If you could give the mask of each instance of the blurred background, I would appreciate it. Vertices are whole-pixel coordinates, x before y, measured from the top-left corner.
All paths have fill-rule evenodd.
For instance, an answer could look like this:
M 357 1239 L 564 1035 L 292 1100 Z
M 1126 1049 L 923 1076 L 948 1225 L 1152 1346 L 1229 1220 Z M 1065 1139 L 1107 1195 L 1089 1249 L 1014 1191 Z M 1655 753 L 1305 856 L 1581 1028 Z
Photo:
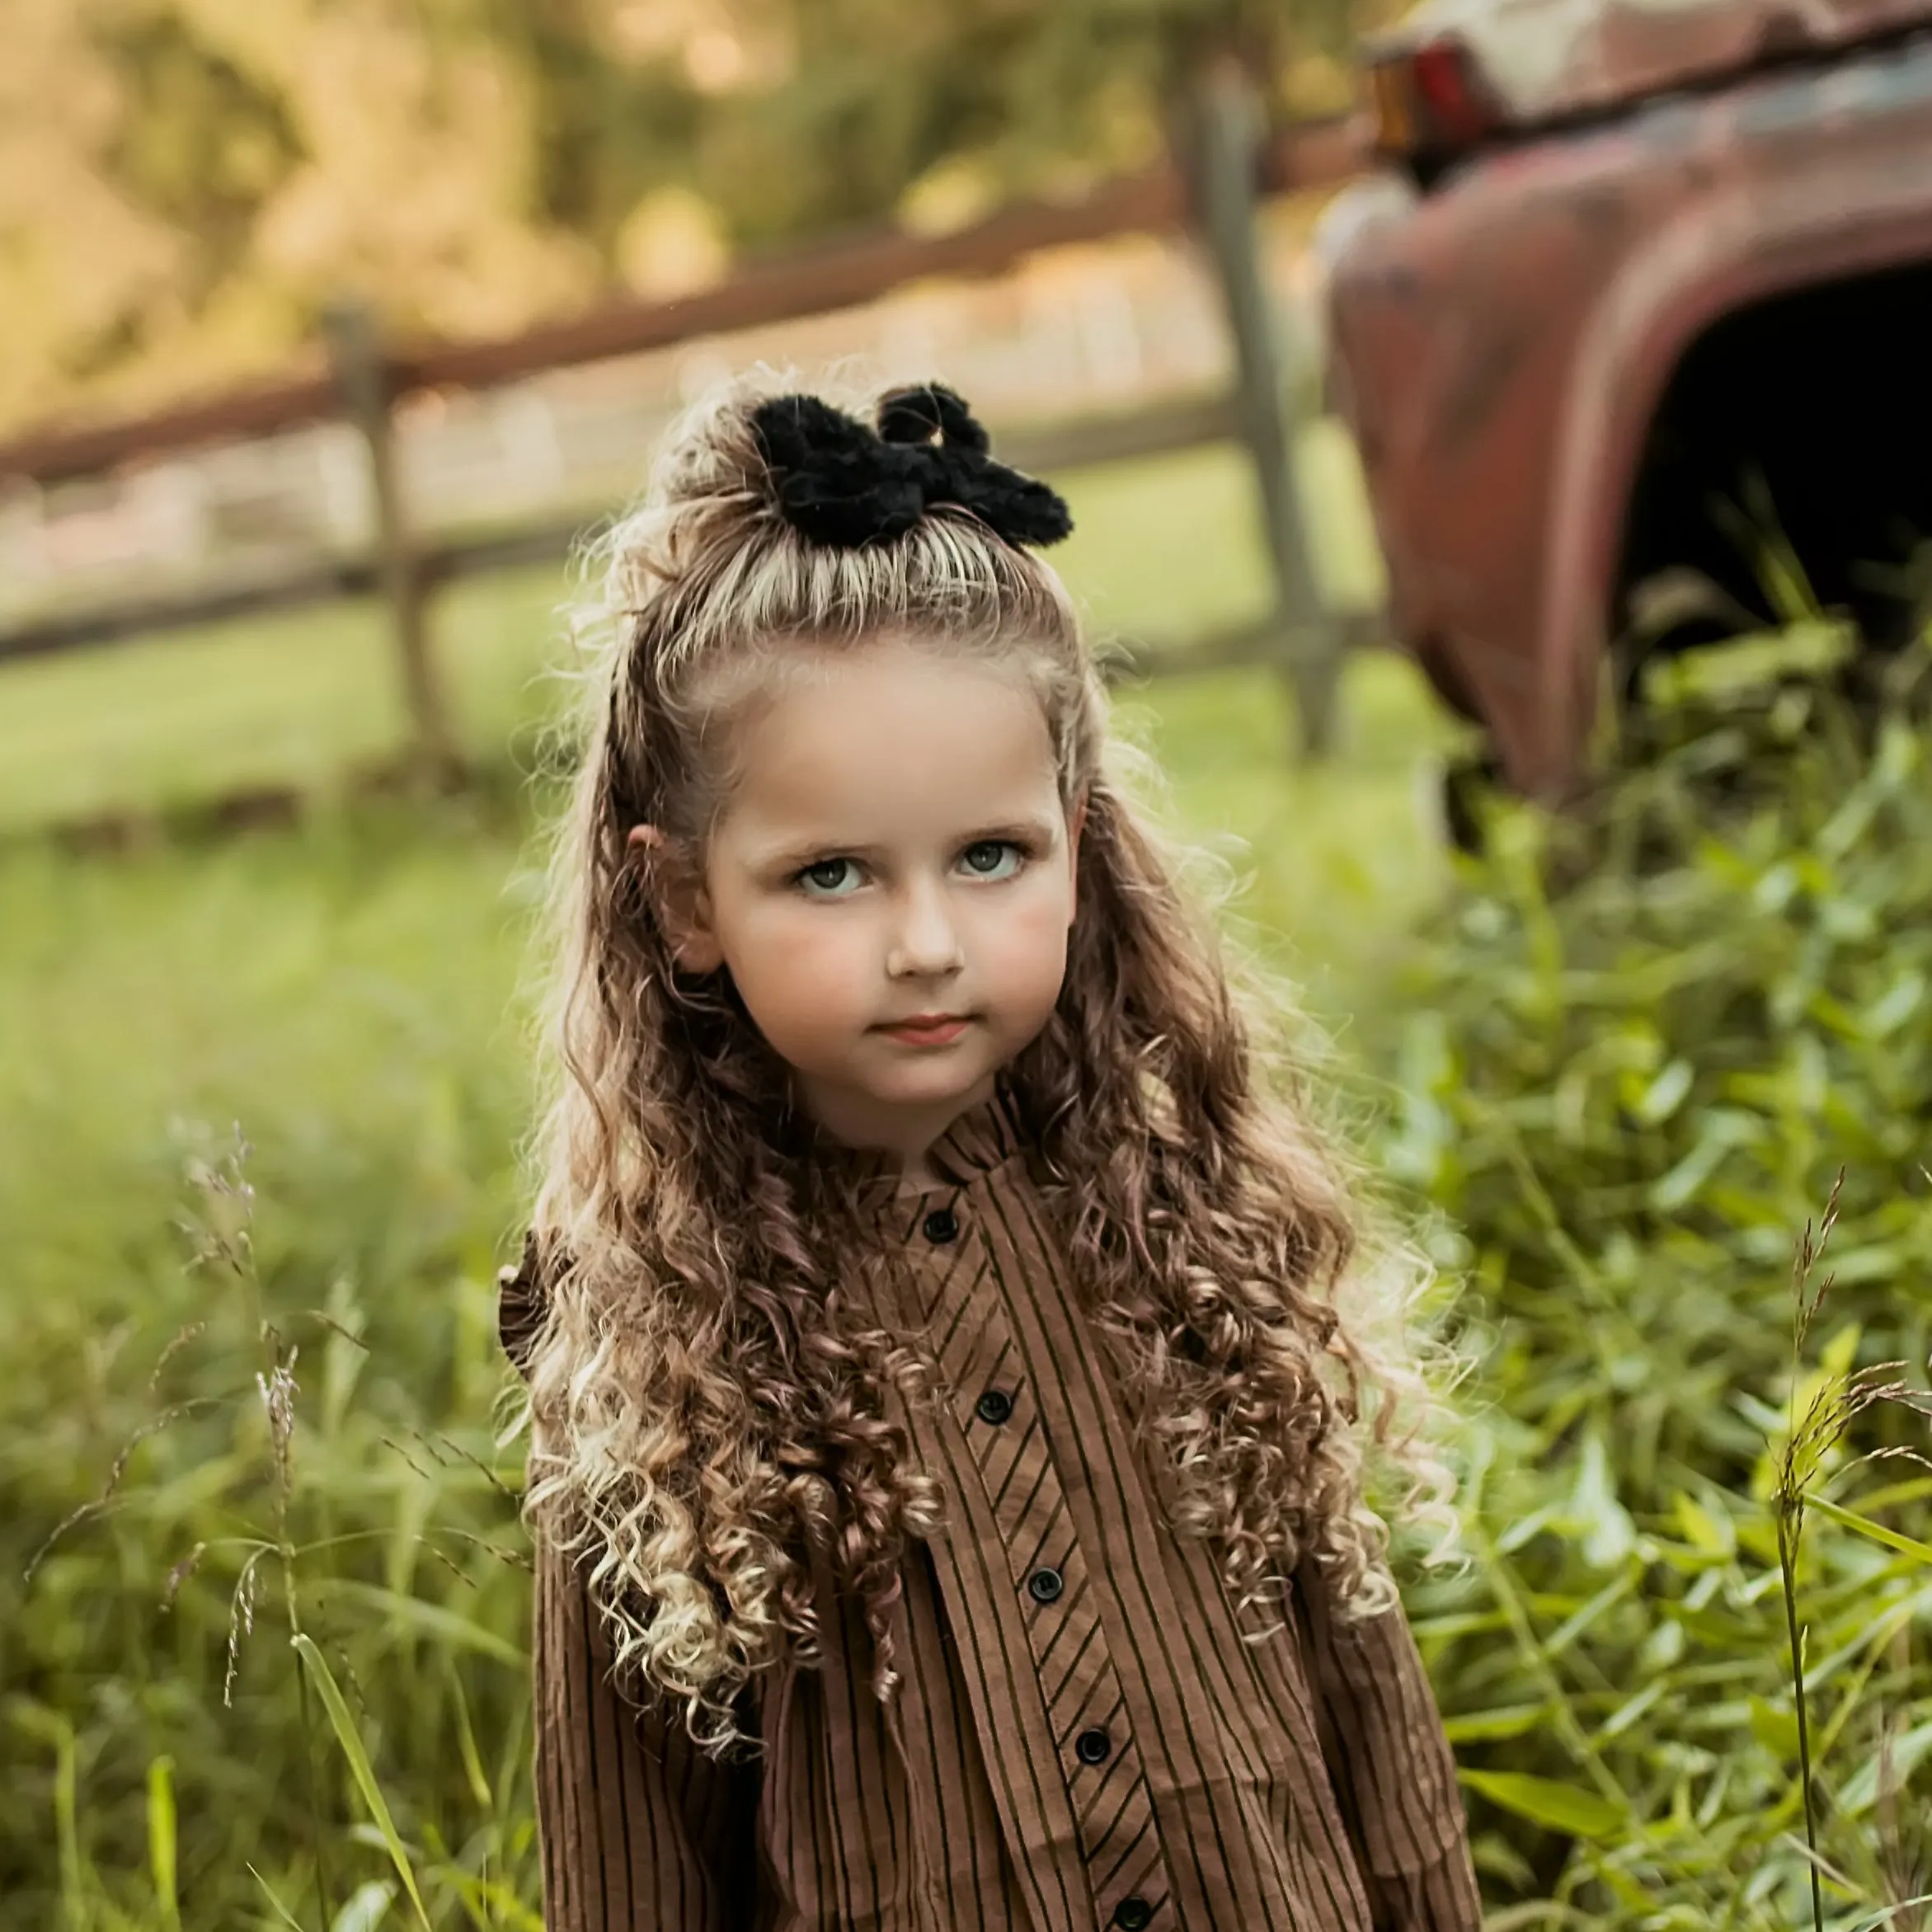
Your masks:
M 0 1424 L 0 1926 L 44 1929 L 538 1927 L 519 1443 L 504 1441 L 494 1272 L 515 1246 L 528 1103 L 525 957 L 549 777 L 538 754 L 574 664 L 575 546 L 632 495 L 669 416 L 723 373 L 759 360 L 947 380 L 1073 504 L 1077 534 L 1055 558 L 1118 660 L 1121 722 L 1162 758 L 1181 827 L 1235 867 L 1230 933 L 1289 971 L 1334 1044 L 1323 1069 L 1444 1269 L 1443 1309 L 1472 1365 L 1458 1435 L 1469 1566 L 1404 1584 L 1460 1759 L 1494 1925 L 1908 1925 L 1925 1890 L 1932 1573 L 1922 1420 L 1931 1241 L 1922 1131 L 1932 1105 L 1932 770 L 1909 677 L 1874 707 L 1813 674 L 1824 611 L 1781 607 L 1742 671 L 1683 672 L 1581 808 L 1554 814 L 1487 792 L 1456 851 L 1439 801 L 1445 763 L 1481 743 L 1397 644 L 1364 469 L 1329 379 L 1337 191 L 1413 195 L 1364 116 L 1363 41 L 1393 17 L 1342 0 L 980 0 L 927 11 L 863 0 L 7 0 L 0 44 L 0 1204 L 9 1360 Z M 1831 1204 L 1837 1286 L 1794 1347 L 1793 1252 Z

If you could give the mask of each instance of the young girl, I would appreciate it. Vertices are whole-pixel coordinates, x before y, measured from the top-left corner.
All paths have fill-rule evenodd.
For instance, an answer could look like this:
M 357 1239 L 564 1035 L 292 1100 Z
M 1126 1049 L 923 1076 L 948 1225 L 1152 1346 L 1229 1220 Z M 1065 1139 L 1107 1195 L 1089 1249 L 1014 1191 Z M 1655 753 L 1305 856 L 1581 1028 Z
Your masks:
M 937 386 L 887 395 L 871 423 L 813 397 L 740 385 L 689 421 L 662 457 L 646 507 L 615 533 L 611 589 L 622 624 L 561 842 L 555 1084 L 532 1234 L 502 1296 L 503 1336 L 531 1397 L 538 1805 L 548 1925 L 560 1932 L 782 1932 L 837 1926 L 924 1932 L 1341 1932 L 1475 1928 L 1479 1913 L 1452 1760 L 1362 1488 L 1365 1447 L 1398 1465 L 1411 1503 L 1441 1500 L 1441 1467 L 1389 1422 L 1389 1397 L 1422 1388 L 1395 1340 L 1370 1346 L 1401 1300 L 1362 1265 L 1339 1162 L 1260 1056 L 1208 933 L 1112 775 L 1102 692 L 1063 585 L 1034 552 L 1070 527 L 1057 496 L 995 462 L 963 402 Z

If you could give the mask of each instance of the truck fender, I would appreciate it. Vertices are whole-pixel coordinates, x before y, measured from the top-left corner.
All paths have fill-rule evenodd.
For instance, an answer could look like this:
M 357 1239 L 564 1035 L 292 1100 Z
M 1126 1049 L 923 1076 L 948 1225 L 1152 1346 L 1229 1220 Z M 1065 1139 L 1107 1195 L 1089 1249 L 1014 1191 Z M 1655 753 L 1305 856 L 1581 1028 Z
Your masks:
M 1882 172 L 1867 155 L 1780 178 L 1736 179 L 1688 201 L 1627 254 L 1579 335 L 1554 441 L 1549 541 L 1539 602 L 1543 712 L 1553 726 L 1518 777 L 1527 790 L 1549 794 L 1575 769 L 1592 722 L 1624 528 L 1647 438 L 1671 378 L 1696 339 L 1722 317 L 1784 292 L 1932 256 L 1932 195 L 1891 151 Z

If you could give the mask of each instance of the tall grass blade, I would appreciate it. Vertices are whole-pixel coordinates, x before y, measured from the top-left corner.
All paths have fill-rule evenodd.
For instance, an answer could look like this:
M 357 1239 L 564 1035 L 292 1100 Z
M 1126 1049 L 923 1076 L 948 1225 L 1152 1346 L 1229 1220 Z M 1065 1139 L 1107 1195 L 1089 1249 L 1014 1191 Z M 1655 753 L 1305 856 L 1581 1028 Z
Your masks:
M 542 1918 L 503 1883 L 444 1864 L 435 1869 L 435 1877 L 458 1895 L 477 1925 L 501 1928 L 501 1932 L 546 1932 Z
M 425 1932 L 433 1932 L 410 1862 L 341 1692 L 318 1648 L 306 1634 L 298 1634 L 290 1640 L 310 1673 L 358 1784 Z
M 291 1929 L 291 1932 L 304 1932 L 304 1929 L 287 1907 L 261 1872 L 251 1863 L 247 1868 L 266 1897 L 271 1906 L 282 1924 Z
M 177 1821 L 172 1779 L 173 1760 L 164 1754 L 152 1760 L 148 1772 L 148 1824 L 150 1870 L 164 1932 L 181 1932 L 177 1885 Z
M 75 1735 L 71 1725 L 61 1720 L 56 1733 L 55 1810 L 59 1839 L 63 1910 L 71 1932 L 87 1932 L 89 1916 L 83 1889 L 78 1828 L 78 1766 Z
M 1807 1498 L 1807 1507 L 1846 1529 L 1927 1566 L 1932 1566 L 1932 1544 L 1917 1540 L 1846 1507 L 1814 1495 Z
M 1466 1770 L 1461 1774 L 1462 1781 L 1472 1789 L 1507 1809 L 1549 1829 L 1592 1839 L 1607 1838 L 1619 1830 L 1627 1821 L 1622 1809 L 1601 1795 L 1550 1779 L 1522 1774 Z
M 22 1701 L 12 1707 L 16 1722 L 53 1744 L 55 1756 L 54 1797 L 62 1914 L 68 1932 L 88 1932 L 89 1911 L 83 1888 L 78 1828 L 78 1769 L 76 1737 L 71 1723 L 60 1712 Z
M 1779 1554 L 1799 1746 L 1799 1770 L 1807 1851 L 1814 1932 L 1823 1932 L 1824 1920 L 1817 1853 L 1817 1828 L 1805 1676 L 1803 1632 L 1798 1617 L 1796 1592 L 1797 1567 L 1802 1530 L 1803 1498 L 1787 1499 L 1779 1521 Z
M 19 1728 L 53 1745 L 55 1758 L 54 1787 L 56 1849 L 62 1914 L 68 1932 L 87 1932 L 89 1906 L 83 1888 L 78 1826 L 78 1766 L 76 1736 L 71 1722 L 60 1712 L 21 1698 L 12 1702 L 8 1713 Z
M 1861 1918 L 1850 1928 L 1850 1932 L 1878 1932 L 1906 1914 L 1932 1905 L 1932 1892 L 1926 1892 L 1891 1906 L 1875 1914 Z
M 457 1735 L 464 1770 L 471 1793 L 481 1810 L 493 1816 L 496 1808 L 494 1794 L 481 1760 L 462 1680 L 452 1654 L 445 1652 L 446 1673 L 457 1723 Z

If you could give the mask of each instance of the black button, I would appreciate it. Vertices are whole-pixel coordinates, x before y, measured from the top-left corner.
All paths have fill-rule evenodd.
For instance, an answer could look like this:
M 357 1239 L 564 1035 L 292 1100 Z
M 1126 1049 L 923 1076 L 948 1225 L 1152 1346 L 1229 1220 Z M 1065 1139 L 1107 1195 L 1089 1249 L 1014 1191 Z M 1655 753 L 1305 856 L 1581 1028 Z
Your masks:
M 975 1411 L 981 1420 L 995 1426 L 1002 1424 L 1009 1418 L 1013 1407 L 1011 1397 L 1004 1391 L 996 1389 L 989 1389 L 979 1398 Z
M 1095 1728 L 1083 1731 L 1076 1739 L 1074 1749 L 1077 1756 L 1083 1764 L 1098 1765 L 1105 1760 L 1111 1751 L 1111 1739 L 1104 1729 Z
M 924 1232 L 928 1241 L 937 1245 L 947 1244 L 955 1239 L 959 1231 L 957 1219 L 951 1210 L 941 1207 L 928 1214 L 923 1224 Z
M 1152 1921 L 1153 1908 L 1144 1898 L 1137 1895 L 1128 1895 L 1118 1902 L 1112 1916 L 1112 1923 L 1124 1932 L 1140 1932 Z
M 1060 1572 L 1050 1567 L 1043 1567 L 1035 1571 L 1027 1581 L 1029 1592 L 1036 1601 L 1043 1604 L 1053 1601 L 1060 1596 L 1064 1588 L 1064 1581 Z

